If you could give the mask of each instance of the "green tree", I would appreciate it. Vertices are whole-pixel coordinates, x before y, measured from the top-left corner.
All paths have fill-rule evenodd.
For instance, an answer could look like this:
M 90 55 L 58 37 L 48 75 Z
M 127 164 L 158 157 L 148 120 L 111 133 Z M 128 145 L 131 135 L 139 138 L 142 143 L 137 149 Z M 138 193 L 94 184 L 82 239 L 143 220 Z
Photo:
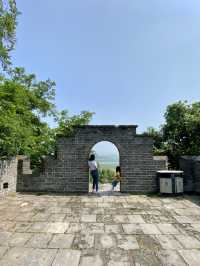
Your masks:
M 188 104 L 187 102 L 182 102 L 180 101 L 168 106 L 165 114 L 165 118 L 166 122 L 163 126 L 163 142 L 165 145 L 166 154 L 168 155 L 171 163 L 173 167 L 178 167 L 178 160 L 181 155 L 200 155 L 200 133 L 199 135 L 200 129 L 200 102 L 196 102 L 192 104 Z
M 100 179 L 100 183 L 105 183 L 109 182 L 111 183 L 113 179 L 113 178 L 115 175 L 115 171 L 110 169 L 105 168 L 101 168 L 103 169 L 100 169 L 99 174 Z
M 5 71 L 11 63 L 10 58 L 10 53 L 14 48 L 14 47 L 16 40 L 16 35 L 17 17 L 19 13 L 17 9 L 15 0 L 0 0 L 0 63 L 2 67 Z
M 152 127 L 148 127 L 150 128 L 147 128 L 147 130 L 143 135 L 149 136 L 153 138 L 154 142 L 153 147 L 153 151 L 154 155 L 161 155 L 166 152 L 165 146 L 163 142 L 163 132 L 162 127 L 158 130 Z
M 90 121 L 94 113 L 87 111 L 83 111 L 78 115 L 76 115 L 70 116 L 68 111 L 67 110 L 63 110 L 63 111 L 57 113 L 57 117 L 56 121 L 58 122 L 58 126 L 56 130 L 56 134 L 58 135 L 62 135 L 68 137 L 72 135 L 76 126 L 85 125 L 87 125 Z
M 39 154 L 44 155 L 50 152 L 52 146 L 54 141 L 53 131 L 49 127 L 46 122 L 42 121 L 42 117 L 46 117 L 48 115 L 53 115 L 55 112 L 55 107 L 53 102 L 55 93 L 55 83 L 49 80 L 37 82 L 35 75 L 27 75 L 24 69 L 20 68 L 16 68 L 12 72 L 10 79 L 5 78 L 1 78 L 0 83 L 0 157 L 7 157 L 19 154 L 24 154 L 33 157 L 37 157 Z
M 166 155 L 169 157 L 169 161 L 172 168 L 176 168 L 180 167 L 178 162 L 181 155 L 199 155 L 200 153 L 200 102 L 196 102 L 192 104 L 188 104 L 185 100 L 185 102 L 179 101 L 179 102 L 172 104 L 168 106 L 164 115 L 165 119 L 165 123 L 160 127 L 160 131 L 153 128 L 149 128 L 145 134 L 151 136 L 154 140 L 154 155 Z

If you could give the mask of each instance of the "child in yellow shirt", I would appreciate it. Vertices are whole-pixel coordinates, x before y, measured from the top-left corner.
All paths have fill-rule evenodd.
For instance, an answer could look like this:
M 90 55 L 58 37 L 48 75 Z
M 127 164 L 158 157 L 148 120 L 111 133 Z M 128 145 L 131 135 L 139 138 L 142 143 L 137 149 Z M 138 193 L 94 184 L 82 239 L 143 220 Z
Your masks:
M 117 166 L 116 169 L 116 175 L 114 176 L 114 180 L 112 182 L 112 190 L 114 190 L 114 189 L 121 180 L 122 180 L 121 175 L 121 171 L 120 166 Z

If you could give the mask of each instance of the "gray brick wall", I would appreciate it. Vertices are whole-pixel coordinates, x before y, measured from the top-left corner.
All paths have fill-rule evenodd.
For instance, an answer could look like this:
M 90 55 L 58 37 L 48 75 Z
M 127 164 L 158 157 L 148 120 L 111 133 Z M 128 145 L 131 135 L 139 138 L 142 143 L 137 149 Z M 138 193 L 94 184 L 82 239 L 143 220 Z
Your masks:
M 159 170 L 166 169 L 166 162 L 153 159 L 152 151 L 153 141 L 149 137 L 136 134 L 136 126 L 93 126 L 81 126 L 76 128 L 73 136 L 68 138 L 60 137 L 57 140 L 57 159 L 47 158 L 45 165 L 44 173 L 38 177 L 27 174 L 22 175 L 18 187 L 18 191 L 41 191 L 64 192 L 81 192 L 85 193 L 88 192 L 88 184 L 89 178 L 87 161 L 91 150 L 96 143 L 103 141 L 109 141 L 116 145 L 119 151 L 120 157 L 120 164 L 122 172 L 123 180 L 121 184 L 121 191 L 125 192 L 142 193 L 153 192 L 157 190 L 156 171 Z
M 194 192 L 192 191 L 199 192 L 200 192 L 200 156 L 182 156 L 179 161 L 180 167 L 180 169 L 184 171 L 184 191 L 189 192 Z

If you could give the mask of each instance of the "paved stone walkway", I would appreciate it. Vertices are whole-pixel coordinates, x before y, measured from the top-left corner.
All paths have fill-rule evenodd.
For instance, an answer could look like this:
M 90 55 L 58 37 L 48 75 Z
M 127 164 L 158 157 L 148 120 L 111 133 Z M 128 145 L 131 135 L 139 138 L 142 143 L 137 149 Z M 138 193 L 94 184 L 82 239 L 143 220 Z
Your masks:
M 200 265 L 200 197 L 190 196 L 172 198 L 158 197 L 154 196 L 150 197 L 142 195 L 126 195 L 117 193 L 103 192 L 98 195 L 68 196 L 22 194 L 12 195 L 0 199 L 0 266 L 21 266 L 25 265 L 40 266 L 97 266 L 106 265 L 113 266 L 146 265 L 150 266 L 165 265 L 187 265 L 196 266 Z
M 105 194 L 106 196 L 111 190 L 112 192 L 112 184 L 110 183 L 102 183 L 104 184 L 99 184 L 99 191 L 101 194 L 101 195 Z M 116 187 L 114 189 L 115 192 L 120 192 L 120 183 L 118 183 Z M 90 183 L 89 188 L 89 192 L 92 192 L 93 188 L 92 190 L 92 183 Z M 116 196 L 116 193 L 115 194 Z

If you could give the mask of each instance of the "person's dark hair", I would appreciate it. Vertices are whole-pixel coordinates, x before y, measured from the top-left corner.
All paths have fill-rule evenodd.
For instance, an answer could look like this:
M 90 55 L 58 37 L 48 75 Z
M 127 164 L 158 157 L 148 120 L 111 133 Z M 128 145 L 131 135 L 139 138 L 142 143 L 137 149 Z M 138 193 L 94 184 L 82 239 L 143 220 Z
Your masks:
M 119 172 L 121 175 L 121 170 L 120 166 L 117 166 L 116 168 L 116 172 Z
M 95 155 L 93 154 L 91 154 L 89 160 L 90 161 L 94 161 L 95 159 Z

